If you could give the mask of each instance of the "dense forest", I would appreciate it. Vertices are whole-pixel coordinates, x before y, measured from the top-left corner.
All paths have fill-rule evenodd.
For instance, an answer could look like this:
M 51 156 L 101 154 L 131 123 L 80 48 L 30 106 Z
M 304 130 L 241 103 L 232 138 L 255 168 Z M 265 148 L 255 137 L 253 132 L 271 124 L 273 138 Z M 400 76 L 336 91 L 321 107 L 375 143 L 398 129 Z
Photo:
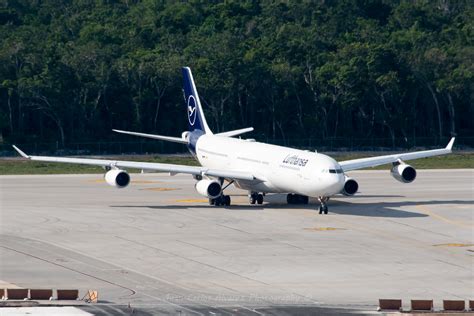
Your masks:
M 474 6 L 472 0 L 436 0 L 386 1 L 382 0 L 248 1 L 54 0 L 2 0 L 0 4 L 0 129 L 3 142 L 57 141 L 63 145 L 71 142 L 124 139 L 110 130 L 114 128 L 179 136 L 186 127 L 186 114 L 182 90 L 181 66 L 192 68 L 210 126 L 215 132 L 250 126 L 256 127 L 256 136 L 286 139 L 296 138 L 373 137 L 395 138 L 473 136 L 474 28 Z

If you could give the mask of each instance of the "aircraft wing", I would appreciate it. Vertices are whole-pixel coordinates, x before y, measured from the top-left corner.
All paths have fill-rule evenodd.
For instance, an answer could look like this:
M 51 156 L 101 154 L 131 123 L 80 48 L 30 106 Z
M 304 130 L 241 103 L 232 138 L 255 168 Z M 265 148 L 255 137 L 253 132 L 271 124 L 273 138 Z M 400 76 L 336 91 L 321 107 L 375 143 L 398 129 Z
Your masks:
M 428 157 L 441 155 L 448 154 L 452 152 L 452 148 L 455 138 L 453 137 L 445 148 L 439 149 L 397 154 L 374 157 L 365 158 L 350 160 L 339 162 L 340 165 L 344 171 L 344 172 L 352 170 L 360 169 L 369 167 L 373 167 L 385 164 L 392 163 L 399 161 L 411 160 Z
M 251 173 L 243 171 L 236 171 L 216 169 L 212 169 L 204 167 L 157 163 L 127 161 L 111 160 L 99 159 L 77 158 L 58 157 L 40 156 L 30 156 L 26 154 L 17 147 L 13 145 L 14 149 L 23 157 L 31 160 L 38 161 L 66 163 L 90 165 L 114 168 L 129 168 L 168 172 L 174 174 L 180 173 L 214 177 L 220 177 L 233 180 L 244 180 L 249 181 L 256 180 L 261 181 Z

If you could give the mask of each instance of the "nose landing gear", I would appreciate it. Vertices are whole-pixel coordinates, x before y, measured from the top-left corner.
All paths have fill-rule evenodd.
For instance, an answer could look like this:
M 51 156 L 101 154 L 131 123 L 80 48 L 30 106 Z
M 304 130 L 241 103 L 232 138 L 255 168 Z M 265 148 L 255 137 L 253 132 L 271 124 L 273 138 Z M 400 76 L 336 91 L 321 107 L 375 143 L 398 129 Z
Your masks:
M 319 203 L 320 201 L 319 214 L 328 214 L 328 208 L 326 204 L 326 203 L 329 199 L 329 197 L 325 197 L 322 196 L 318 197 L 318 199 Z

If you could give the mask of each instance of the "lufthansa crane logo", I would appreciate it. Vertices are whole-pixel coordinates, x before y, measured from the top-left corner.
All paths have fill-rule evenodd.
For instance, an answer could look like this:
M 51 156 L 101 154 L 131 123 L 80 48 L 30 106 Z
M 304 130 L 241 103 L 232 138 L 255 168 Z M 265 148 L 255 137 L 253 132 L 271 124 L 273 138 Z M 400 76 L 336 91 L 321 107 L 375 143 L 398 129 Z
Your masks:
M 188 99 L 187 105 L 188 119 L 189 122 L 192 127 L 195 123 L 197 112 L 196 107 L 196 103 L 195 99 L 193 95 L 190 95 Z

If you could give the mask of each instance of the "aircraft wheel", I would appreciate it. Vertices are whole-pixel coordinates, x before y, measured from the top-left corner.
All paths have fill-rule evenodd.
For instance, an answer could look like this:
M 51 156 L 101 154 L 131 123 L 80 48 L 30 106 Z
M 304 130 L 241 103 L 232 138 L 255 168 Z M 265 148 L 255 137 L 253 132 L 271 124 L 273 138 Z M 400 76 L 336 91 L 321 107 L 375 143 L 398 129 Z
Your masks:
M 254 204 L 256 204 L 256 198 L 253 196 L 249 196 L 249 203 L 253 205 Z
M 309 197 L 307 196 L 302 196 L 301 200 L 302 204 L 308 204 L 309 202 Z
M 257 196 L 257 200 L 256 198 L 258 204 L 260 205 L 263 204 L 263 196 L 262 194 L 258 194 Z
M 230 206 L 231 204 L 231 200 L 230 196 L 226 195 L 224 196 L 223 197 L 224 203 L 222 203 L 226 206 Z
M 287 203 L 289 204 L 293 204 L 295 203 L 295 199 L 293 194 L 287 194 Z
M 258 197 L 258 193 L 256 192 L 253 192 L 249 193 L 249 203 L 253 205 L 257 203 Z

